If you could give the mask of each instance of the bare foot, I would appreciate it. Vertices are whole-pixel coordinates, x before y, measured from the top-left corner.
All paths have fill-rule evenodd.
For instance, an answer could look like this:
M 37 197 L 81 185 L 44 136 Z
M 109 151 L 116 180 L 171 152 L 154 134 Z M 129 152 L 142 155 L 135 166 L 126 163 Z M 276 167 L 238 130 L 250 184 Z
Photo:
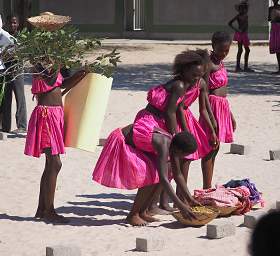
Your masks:
M 49 222 L 55 224 L 66 224 L 70 222 L 67 218 L 61 215 L 59 215 L 54 212 L 49 212 L 51 213 L 44 213 L 43 219 L 47 222 Z
M 246 67 L 245 69 L 244 67 L 244 72 L 252 73 L 255 72 L 253 69 Z
M 158 207 L 152 207 L 154 208 L 150 208 L 148 211 L 148 213 L 150 216 L 159 215 L 168 215 L 172 213 L 170 212 L 165 210 Z
M 43 212 L 44 211 L 37 209 L 36 213 L 34 217 L 37 219 L 43 219 L 44 215 L 43 216 Z
M 236 67 L 235 70 L 235 72 L 243 72 L 243 71 L 240 67 Z
M 176 208 L 171 207 L 168 205 L 160 205 L 160 208 L 172 213 L 173 212 L 178 211 L 178 209 Z
M 126 220 L 130 225 L 135 226 L 146 226 L 147 224 L 147 222 L 139 216 L 138 212 L 137 214 L 132 215 L 128 215 L 126 219 Z
M 140 217 L 144 220 L 148 222 L 156 222 L 160 220 L 153 217 L 146 212 L 142 212 L 141 214 L 140 212 Z

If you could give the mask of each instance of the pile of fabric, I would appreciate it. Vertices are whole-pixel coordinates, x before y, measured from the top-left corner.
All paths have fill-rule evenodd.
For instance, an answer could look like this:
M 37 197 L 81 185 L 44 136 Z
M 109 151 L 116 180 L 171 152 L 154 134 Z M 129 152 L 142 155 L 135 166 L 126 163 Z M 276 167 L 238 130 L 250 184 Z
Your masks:
M 255 185 L 247 178 L 242 180 L 232 180 L 227 183 L 223 185 L 217 185 L 215 188 L 195 190 L 194 193 L 194 198 L 202 204 L 217 207 L 234 207 L 237 209 L 231 213 L 236 215 L 243 214 L 251 210 L 254 205 L 260 203 L 263 208 L 264 202 L 262 198 L 261 194 L 257 189 Z
M 246 179 L 240 180 L 232 180 L 225 184 L 224 183 L 224 187 L 229 188 L 238 188 L 236 187 L 244 186 L 248 188 L 250 192 L 250 194 L 249 198 L 252 204 L 255 205 L 259 203 L 261 204 L 261 207 L 264 207 L 264 201 L 262 197 L 262 193 L 258 191 L 255 184 L 251 182 L 247 177 Z

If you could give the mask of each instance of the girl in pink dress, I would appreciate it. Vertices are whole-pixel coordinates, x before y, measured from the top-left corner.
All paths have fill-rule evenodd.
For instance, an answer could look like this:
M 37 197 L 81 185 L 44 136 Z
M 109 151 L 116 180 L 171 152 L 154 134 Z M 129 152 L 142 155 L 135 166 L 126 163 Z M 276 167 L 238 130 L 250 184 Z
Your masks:
M 194 205 L 197 203 L 190 194 L 185 184 L 183 175 L 180 169 L 180 163 L 179 158 L 194 152 L 196 149 L 196 143 L 192 136 L 187 132 L 179 134 L 172 138 L 172 134 L 178 133 L 176 114 L 179 104 L 182 100 L 187 89 L 197 82 L 201 77 L 203 73 L 203 61 L 201 57 L 193 51 L 187 51 L 176 56 L 174 66 L 175 79 L 170 81 L 165 84 L 152 88 L 148 93 L 148 104 L 145 109 L 139 111 L 132 126 L 127 127 L 122 130 L 118 129 L 111 133 L 93 171 L 93 180 L 105 186 L 124 189 L 132 189 L 139 188 L 131 211 L 126 220 L 131 224 L 140 226 L 155 220 L 147 212 L 148 207 L 159 189 L 160 191 L 163 186 L 174 202 L 179 203 L 178 207 L 183 212 L 186 217 L 193 217 L 189 211 L 187 202 Z M 172 174 L 177 184 L 181 187 L 184 197 L 185 204 L 177 197 L 168 180 L 171 176 L 168 173 L 168 155 L 169 153 L 172 169 Z
M 270 53 L 272 54 L 276 54 L 278 65 L 278 71 L 274 73 L 276 74 L 280 74 L 280 9 L 279 0 L 273 0 L 273 6 L 269 7 L 269 12 L 268 21 L 272 22 L 271 23 L 270 39 L 269 43 Z
M 202 159 L 211 154 L 213 150 L 218 146 L 218 141 L 215 130 L 213 126 L 207 110 L 208 96 L 208 91 L 207 86 L 205 81 L 202 77 L 191 89 L 187 91 L 185 95 L 185 99 L 183 103 L 183 108 L 179 108 L 179 120 L 180 130 L 186 130 L 190 132 L 195 138 L 197 142 L 198 147 L 197 151 L 190 155 L 185 158 L 182 162 L 182 168 L 185 179 L 187 184 L 187 181 L 190 163 L 195 160 Z M 199 98 L 199 110 L 200 114 L 204 119 L 210 131 L 211 131 L 210 136 L 207 136 L 200 124 L 192 113 L 189 106 Z M 208 68 L 210 60 L 207 50 L 197 50 L 198 53 L 203 57 L 204 61 L 204 69 L 206 77 L 207 77 Z M 207 187 L 209 182 L 207 180 L 208 172 L 202 164 L 203 178 L 203 187 Z M 214 116 L 210 108 L 210 116 Z
M 236 123 L 232 113 L 230 109 L 229 103 L 226 97 L 227 93 L 228 75 L 223 63 L 223 59 L 227 56 L 232 42 L 231 38 L 229 34 L 225 32 L 215 32 L 212 38 L 212 43 L 213 51 L 210 57 L 211 61 L 210 71 L 208 84 L 209 96 L 209 101 L 213 115 L 217 124 L 216 132 L 219 142 L 229 143 L 233 142 L 233 133 L 236 128 Z M 205 188 L 210 188 L 212 184 L 211 184 L 213 173 L 215 158 L 218 152 L 219 148 L 217 148 L 212 154 L 202 159 L 202 165 L 205 170 L 206 175 L 205 180 L 206 184 Z M 200 115 L 200 119 L 199 121 L 207 136 L 211 139 L 213 131 L 209 127 L 208 122 L 203 115 Z
M 38 103 L 31 115 L 28 126 L 28 129 L 24 153 L 29 156 L 38 157 L 43 153 L 45 154 L 46 158 L 45 166 L 43 174 L 41 178 L 39 201 L 37 211 L 34 217 L 53 223 L 65 223 L 69 221 L 56 213 L 54 207 L 54 199 L 57 176 L 61 168 L 60 154 L 64 154 L 64 116 L 62 100 L 62 95 L 68 91 L 78 83 L 85 75 L 85 71 L 81 71 L 64 81 L 60 72 L 55 74 L 44 71 L 41 65 L 36 65 L 38 69 L 34 72 L 42 74 L 39 76 L 34 76 L 32 82 L 32 92 L 36 98 Z M 61 94 L 61 88 L 65 89 Z

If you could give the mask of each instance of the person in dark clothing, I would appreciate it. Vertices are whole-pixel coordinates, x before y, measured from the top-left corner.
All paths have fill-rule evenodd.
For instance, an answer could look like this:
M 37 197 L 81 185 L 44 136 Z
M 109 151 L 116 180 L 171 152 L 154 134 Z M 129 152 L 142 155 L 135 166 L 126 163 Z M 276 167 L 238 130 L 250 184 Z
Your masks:
M 11 114 L 12 100 L 12 94 L 14 91 L 16 102 L 16 121 L 17 129 L 12 132 L 18 134 L 26 134 L 27 122 L 27 116 L 26 103 L 24 91 L 24 81 L 23 76 L 19 76 L 14 79 L 10 76 L 8 74 L 5 78 L 6 83 L 5 86 L 4 98 L 3 98 L 1 110 L 2 110 L 2 132 L 11 132 Z M 19 23 L 17 15 L 11 15 L 7 17 L 7 30 L 12 36 L 16 37 L 18 31 Z M 5 68 L 8 68 L 15 63 L 10 62 L 5 64 Z

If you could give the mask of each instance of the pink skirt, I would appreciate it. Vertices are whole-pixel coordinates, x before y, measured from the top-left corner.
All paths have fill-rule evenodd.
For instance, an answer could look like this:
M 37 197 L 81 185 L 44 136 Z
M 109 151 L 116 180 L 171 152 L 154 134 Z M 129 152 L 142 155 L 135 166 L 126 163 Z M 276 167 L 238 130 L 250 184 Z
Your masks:
M 146 152 L 149 152 L 154 153 L 155 151 L 152 144 L 152 137 L 154 130 L 154 128 L 160 128 L 164 130 L 165 131 L 167 131 L 164 118 L 158 117 L 148 111 L 144 109 L 140 111 L 139 111 L 134 121 L 133 128 L 133 141 L 136 147 L 137 148 Z
M 212 111 L 215 118 L 217 122 L 218 128 L 218 132 L 217 136 L 220 142 L 228 143 L 232 143 L 233 141 L 233 129 L 231 113 L 229 103 L 227 99 L 228 98 L 213 95 L 209 95 L 209 100 Z M 211 134 L 211 131 L 208 126 L 205 120 L 204 120 L 201 116 L 199 121 L 203 129 L 208 137 L 209 138 Z
M 237 43 L 241 43 L 245 46 L 243 47 L 248 47 L 250 45 L 250 41 L 248 35 L 248 33 L 246 32 L 235 32 L 233 39 L 233 40 L 239 42 Z
M 131 190 L 159 183 L 159 177 L 157 169 L 156 155 L 146 153 L 125 143 L 125 139 L 120 128 L 118 128 L 112 132 L 109 136 L 97 162 L 92 175 L 94 181 L 107 187 Z
M 271 54 L 280 53 L 280 24 L 276 23 L 272 23 L 271 25 L 270 38 L 269 44 L 270 52 Z
M 189 131 L 194 137 L 196 139 L 197 145 L 197 151 L 192 154 L 188 155 L 185 159 L 192 160 L 197 160 L 204 157 L 211 152 L 212 148 L 209 143 L 208 137 L 207 136 L 201 126 L 192 113 L 188 107 L 185 111 L 185 116 L 187 123 Z M 178 130 L 181 130 L 180 126 Z
M 64 144 L 64 114 L 62 106 L 40 106 L 36 106 L 31 115 L 28 126 L 28 129 L 24 153 L 30 156 L 39 157 L 45 148 L 51 148 L 52 155 L 63 154 L 65 153 Z

